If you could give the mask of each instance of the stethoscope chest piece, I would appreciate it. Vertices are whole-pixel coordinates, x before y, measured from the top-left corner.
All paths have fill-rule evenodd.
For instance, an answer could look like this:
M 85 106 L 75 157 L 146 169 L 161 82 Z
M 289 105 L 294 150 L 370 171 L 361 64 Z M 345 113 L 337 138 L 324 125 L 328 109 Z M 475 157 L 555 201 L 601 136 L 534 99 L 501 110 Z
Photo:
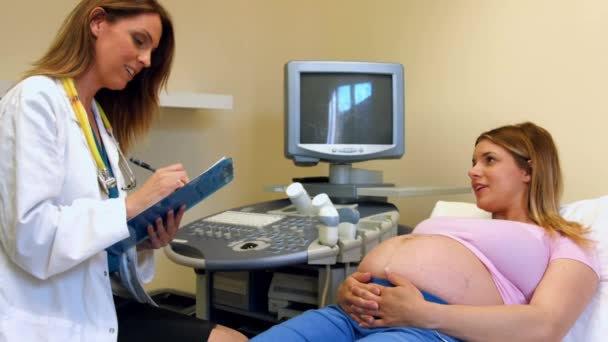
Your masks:
M 115 178 L 110 176 L 110 174 L 107 168 L 105 168 L 98 171 L 98 179 L 100 186 L 101 190 L 107 195 L 109 195 L 109 190 L 117 186 L 116 185 L 117 183 Z

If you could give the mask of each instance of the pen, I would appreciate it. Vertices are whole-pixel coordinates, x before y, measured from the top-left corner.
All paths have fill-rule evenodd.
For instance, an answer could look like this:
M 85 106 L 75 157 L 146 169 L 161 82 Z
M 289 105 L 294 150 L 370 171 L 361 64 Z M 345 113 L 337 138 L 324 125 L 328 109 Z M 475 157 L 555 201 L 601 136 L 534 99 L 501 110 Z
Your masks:
M 137 159 L 131 158 L 129 158 L 129 161 L 136 165 L 141 167 L 152 172 L 154 172 L 157 170 L 154 168 L 150 165 L 144 162 Z

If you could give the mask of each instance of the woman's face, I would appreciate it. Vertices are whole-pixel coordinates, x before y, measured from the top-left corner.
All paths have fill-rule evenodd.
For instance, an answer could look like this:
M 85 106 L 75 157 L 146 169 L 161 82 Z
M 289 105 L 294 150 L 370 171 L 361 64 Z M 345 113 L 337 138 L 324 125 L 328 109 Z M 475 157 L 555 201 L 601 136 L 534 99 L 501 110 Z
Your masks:
M 158 46 L 162 33 L 162 25 L 159 15 L 155 13 L 145 13 L 130 17 L 122 18 L 112 23 L 108 22 L 103 16 L 99 19 L 94 19 L 91 24 L 92 33 L 96 38 L 95 43 L 95 62 L 93 68 L 101 87 L 116 90 L 124 89 L 127 83 L 144 68 L 151 65 L 151 58 L 153 50 Z
M 494 214 L 494 218 L 512 219 L 514 215 L 527 214 L 528 194 L 530 175 L 518 166 L 514 158 L 506 149 L 487 140 L 482 140 L 476 145 L 473 156 L 473 165 L 468 173 L 475 196 L 478 207 Z

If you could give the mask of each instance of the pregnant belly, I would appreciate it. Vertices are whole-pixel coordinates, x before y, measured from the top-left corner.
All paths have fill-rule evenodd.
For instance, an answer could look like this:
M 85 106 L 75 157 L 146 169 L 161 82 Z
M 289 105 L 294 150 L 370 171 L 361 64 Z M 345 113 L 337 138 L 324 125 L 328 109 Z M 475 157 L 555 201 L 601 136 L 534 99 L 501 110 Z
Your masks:
M 471 251 L 457 241 L 441 235 L 421 235 L 413 234 L 395 237 L 385 241 L 371 250 L 364 258 L 357 269 L 361 272 L 370 272 L 374 277 L 385 278 L 384 270 L 387 266 L 391 271 L 399 274 L 407 278 L 419 289 L 427 291 L 442 298 L 452 304 L 491 305 L 504 303 L 488 270 Z

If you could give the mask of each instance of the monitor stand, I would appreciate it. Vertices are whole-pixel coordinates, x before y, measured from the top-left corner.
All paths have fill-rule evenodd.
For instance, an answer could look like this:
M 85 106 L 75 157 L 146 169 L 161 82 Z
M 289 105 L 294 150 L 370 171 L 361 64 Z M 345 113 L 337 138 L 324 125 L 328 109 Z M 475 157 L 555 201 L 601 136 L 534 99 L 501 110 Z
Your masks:
M 294 179 L 294 181 L 301 182 L 310 196 L 314 196 L 320 193 L 325 193 L 336 203 L 349 203 L 373 201 L 387 202 L 387 197 L 365 196 L 360 196 L 356 193 L 358 188 L 367 187 L 391 187 L 395 185 L 383 183 L 383 178 L 382 171 L 352 168 L 352 164 L 332 164 L 329 165 L 329 178 L 314 177 Z

